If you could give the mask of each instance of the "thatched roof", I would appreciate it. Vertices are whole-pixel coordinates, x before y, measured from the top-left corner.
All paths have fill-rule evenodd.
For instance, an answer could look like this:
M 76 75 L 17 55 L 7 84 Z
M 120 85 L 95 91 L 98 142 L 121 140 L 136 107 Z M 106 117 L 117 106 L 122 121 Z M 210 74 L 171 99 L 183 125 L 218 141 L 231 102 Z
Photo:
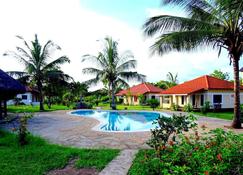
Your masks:
M 16 80 L 0 69 L 0 99 L 8 99 L 13 97 L 17 94 L 26 92 L 26 90 L 25 86 L 24 86 Z

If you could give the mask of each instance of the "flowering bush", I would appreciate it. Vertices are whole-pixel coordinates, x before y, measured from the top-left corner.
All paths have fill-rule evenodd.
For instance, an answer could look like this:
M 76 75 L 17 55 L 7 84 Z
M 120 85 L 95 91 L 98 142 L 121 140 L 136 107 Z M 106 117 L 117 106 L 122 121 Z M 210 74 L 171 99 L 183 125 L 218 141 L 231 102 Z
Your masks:
M 167 143 L 163 148 L 163 154 L 158 155 L 156 151 L 152 150 L 144 150 L 140 151 L 132 167 L 129 172 L 130 175 L 151 175 L 176 174 L 180 175 L 184 174 L 191 175 L 197 174 L 208 175 L 239 175 L 243 174 L 243 135 L 238 135 L 231 132 L 227 132 L 221 129 L 218 129 L 199 135 L 197 131 L 191 135 L 187 136 L 179 134 L 180 142 L 177 143 L 172 141 Z
M 173 142 L 176 142 L 176 136 L 180 133 L 189 131 L 189 129 L 194 128 L 198 125 L 195 122 L 196 118 L 192 115 L 172 115 L 171 117 L 161 116 L 156 120 L 155 121 L 153 124 L 157 124 L 157 125 L 154 130 L 153 128 L 151 131 L 152 136 L 148 143 L 148 144 L 156 150 L 160 155 L 160 151 L 164 151 L 161 148 L 165 147 L 169 140 L 171 138 Z

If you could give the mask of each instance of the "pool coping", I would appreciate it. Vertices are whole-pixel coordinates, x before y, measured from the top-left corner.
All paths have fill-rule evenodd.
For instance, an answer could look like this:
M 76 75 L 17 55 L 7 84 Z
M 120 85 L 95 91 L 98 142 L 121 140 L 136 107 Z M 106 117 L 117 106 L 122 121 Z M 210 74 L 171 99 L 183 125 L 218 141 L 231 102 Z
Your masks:
M 95 126 L 90 129 L 97 132 L 106 133 L 130 133 L 147 132 L 151 132 L 151 129 L 147 130 L 131 131 L 109 131 L 101 130 L 100 128 L 102 124 L 104 124 L 105 123 L 96 118 L 91 116 L 90 117 L 86 116 L 82 116 L 77 114 L 72 114 L 72 112 L 79 111 L 97 111 L 112 112 L 110 111 L 115 112 L 130 112 L 145 113 L 143 112 L 150 113 L 160 113 L 160 114 L 162 113 L 169 117 L 171 115 L 169 114 L 164 112 L 158 111 L 147 111 L 131 110 L 111 110 L 95 109 L 76 109 L 78 110 L 73 110 L 66 113 L 67 114 L 71 116 L 77 116 L 86 118 L 90 118 L 94 119 L 99 122 L 99 123 Z

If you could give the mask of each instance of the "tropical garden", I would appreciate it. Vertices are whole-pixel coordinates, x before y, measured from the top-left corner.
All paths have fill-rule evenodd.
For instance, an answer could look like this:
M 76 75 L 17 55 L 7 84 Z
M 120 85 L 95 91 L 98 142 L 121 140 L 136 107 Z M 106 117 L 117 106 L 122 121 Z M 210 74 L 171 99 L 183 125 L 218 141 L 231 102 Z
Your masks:
M 209 106 L 205 103 L 200 112 L 192 111 L 191 106 L 187 106 L 184 110 L 188 114 L 182 115 L 173 115 L 169 118 L 161 116 L 153 123 L 157 126 L 151 130 L 151 138 L 147 143 L 151 149 L 139 151 L 128 173 L 132 175 L 187 174 L 227 174 L 238 175 L 243 174 L 243 135 L 219 129 L 208 131 L 206 126 L 201 127 L 201 132 L 193 114 L 232 120 L 232 128 L 238 129 L 242 128 L 240 96 L 240 91 L 239 62 L 243 52 L 243 2 L 236 0 L 162 0 L 162 6 L 176 6 L 187 13 L 186 17 L 163 15 L 155 16 L 148 19 L 143 26 L 143 32 L 149 38 L 155 38 L 155 43 L 150 47 L 152 54 L 162 55 L 173 51 L 184 52 L 189 52 L 201 47 L 210 47 L 218 50 L 219 57 L 223 48 L 228 52 L 229 61 L 233 68 L 234 78 L 234 111 L 213 113 L 208 111 Z M 64 55 L 53 59 L 54 53 L 62 48 L 50 40 L 42 45 L 36 34 L 34 40 L 30 42 L 26 41 L 22 36 L 16 36 L 23 42 L 23 46 L 17 46 L 15 51 L 4 52 L 5 57 L 13 57 L 21 63 L 25 68 L 23 72 L 13 70 L 7 73 L 24 85 L 38 91 L 39 106 L 22 104 L 18 98 L 13 99 L 15 105 L 8 105 L 8 112 L 20 114 L 18 120 L 19 124 L 11 129 L 11 132 L 0 130 L 0 174 L 39 174 L 44 174 L 53 169 L 64 168 L 76 159 L 75 168 L 89 168 L 94 174 L 101 170 L 113 159 L 119 154 L 119 150 L 113 149 L 80 149 L 51 144 L 43 139 L 30 134 L 28 130 L 28 120 L 35 116 L 31 113 L 60 110 L 81 109 L 98 107 L 104 109 L 121 110 L 160 110 L 158 100 L 145 101 L 139 106 L 126 106 L 114 96 L 120 90 L 128 88 L 130 81 L 145 82 L 146 76 L 136 71 L 137 61 L 131 51 L 120 52 L 118 42 L 111 37 L 105 37 L 102 43 L 103 48 L 95 55 L 86 54 L 81 57 L 80 62 L 92 63 L 92 66 L 82 69 L 83 74 L 94 76 L 89 81 L 77 82 L 69 75 L 62 71 L 61 66 L 70 62 L 69 57 Z M 166 80 L 161 80 L 152 84 L 164 90 L 179 84 L 178 73 L 168 72 Z M 230 80 L 229 73 L 221 70 L 214 70 L 210 75 L 223 80 Z M 92 92 L 88 91 L 90 87 L 99 83 L 103 84 L 103 88 Z M 177 107 L 173 105 L 172 110 L 177 111 Z M 141 101 L 144 97 L 140 95 Z

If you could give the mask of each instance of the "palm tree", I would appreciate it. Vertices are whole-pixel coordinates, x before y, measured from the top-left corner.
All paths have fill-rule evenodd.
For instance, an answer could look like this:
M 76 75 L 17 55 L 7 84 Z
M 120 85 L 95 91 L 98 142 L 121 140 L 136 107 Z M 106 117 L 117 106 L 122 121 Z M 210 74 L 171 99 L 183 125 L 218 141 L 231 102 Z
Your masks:
M 243 1 L 237 0 L 164 0 L 163 5 L 175 5 L 180 7 L 185 10 L 189 17 L 184 17 L 165 15 L 161 15 L 150 18 L 144 25 L 144 33 L 148 36 L 154 36 L 155 34 L 159 34 L 159 36 L 155 42 L 151 47 L 152 52 L 162 55 L 165 53 L 172 51 L 190 51 L 194 50 L 200 46 L 203 47 L 211 47 L 219 50 L 219 56 L 222 48 L 226 49 L 229 55 L 230 63 L 233 63 L 234 77 L 234 92 L 235 96 L 234 105 L 234 118 L 232 124 L 233 128 L 241 128 L 240 113 L 240 93 L 239 70 L 239 61 L 243 51 Z
M 178 84 L 178 74 L 173 75 L 171 72 L 168 72 L 167 76 L 166 74 L 168 83 L 167 85 L 169 88 L 174 86 Z
M 24 49 L 20 47 L 16 47 L 17 51 L 18 52 L 12 51 L 11 51 L 4 53 L 4 56 L 12 56 L 19 60 L 25 67 L 25 75 L 31 78 L 31 81 L 35 83 L 37 85 L 39 93 L 40 93 L 40 110 L 44 110 L 43 99 L 44 98 L 43 91 L 43 82 L 47 76 L 53 74 L 57 74 L 60 69 L 60 65 L 70 61 L 68 57 L 66 56 L 62 56 L 48 63 L 48 60 L 52 58 L 51 56 L 55 50 L 60 50 L 61 48 L 50 40 L 42 47 L 42 46 L 39 42 L 37 35 L 35 35 L 35 40 L 31 42 L 30 46 L 22 37 L 18 36 L 17 37 L 22 40 L 26 48 Z
M 130 51 L 127 51 L 120 55 L 119 56 L 118 49 L 118 42 L 114 41 L 111 37 L 106 37 L 104 40 L 104 47 L 102 51 L 98 53 L 98 56 L 86 55 L 83 56 L 83 60 L 81 61 L 89 60 L 93 63 L 97 65 L 96 67 L 84 68 L 83 71 L 84 74 L 91 74 L 96 76 L 92 79 L 86 82 L 89 84 L 95 84 L 99 82 L 103 82 L 108 81 L 108 88 L 111 92 L 111 107 L 112 109 L 116 109 L 115 98 L 115 93 L 116 87 L 123 86 L 123 87 L 127 87 L 129 86 L 127 82 L 128 81 L 133 79 L 139 81 L 144 80 L 145 76 L 136 72 L 130 70 L 136 68 L 136 61 L 134 57 Z

